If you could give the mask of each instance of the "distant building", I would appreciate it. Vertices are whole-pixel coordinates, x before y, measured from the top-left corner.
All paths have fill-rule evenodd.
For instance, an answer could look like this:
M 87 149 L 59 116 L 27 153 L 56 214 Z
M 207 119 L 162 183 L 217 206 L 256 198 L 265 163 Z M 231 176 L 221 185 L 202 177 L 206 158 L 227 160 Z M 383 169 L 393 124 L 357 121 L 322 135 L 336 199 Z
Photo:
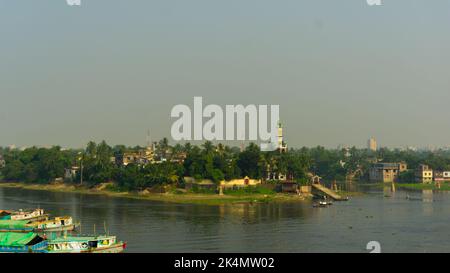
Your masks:
M 217 189 L 217 184 L 212 181 L 213 180 L 207 179 L 202 179 L 198 180 L 192 177 L 184 177 L 185 185 L 185 189 L 187 190 L 198 189 L 202 189 L 213 190 Z
M 433 175 L 435 183 L 436 182 L 450 182 L 450 171 L 434 171 Z
M 167 160 L 172 163 L 176 163 L 183 164 L 186 158 L 187 158 L 187 154 L 186 152 L 182 152 L 174 153 L 172 150 L 168 149 L 170 150 L 166 151 L 166 158 L 161 158 L 165 161 L 167 161 Z
M 399 174 L 407 170 L 407 164 L 402 162 L 400 163 L 377 163 L 372 165 L 369 171 L 369 180 L 372 182 L 385 182 L 383 183 L 394 182 L 398 180 L 398 178 Z
M 65 168 L 64 180 L 70 182 L 74 182 L 80 169 L 78 166 L 74 166 L 70 168 Z
M 4 168 L 6 166 L 6 162 L 3 157 L 4 156 L 0 155 L 0 168 Z
M 375 138 L 370 138 L 368 141 L 368 142 L 367 146 L 368 150 L 373 151 L 377 151 L 377 140 L 376 142 Z
M 428 165 L 422 164 L 416 169 L 415 174 L 415 178 L 416 182 L 424 183 L 429 184 L 433 182 L 433 171 Z
M 224 188 L 241 188 L 251 186 L 256 186 L 261 184 L 263 182 L 259 179 L 251 179 L 247 176 L 242 179 L 234 179 L 229 181 L 225 181 L 225 180 L 220 181 L 220 186 Z
M 276 171 L 276 166 L 268 164 L 267 167 L 267 175 L 266 180 L 273 180 L 284 181 L 287 179 L 286 174 Z
M 289 175 L 289 176 L 286 180 L 282 181 L 281 182 L 281 188 L 282 192 L 287 193 L 299 193 L 299 188 L 298 183 L 292 178 L 294 178 L 293 175 Z
M 313 175 L 315 176 L 310 177 L 310 180 L 311 184 L 321 184 L 322 179 L 323 178 L 317 175 Z
M 119 162 L 123 165 L 126 166 L 130 164 L 143 165 L 154 162 L 154 155 L 153 148 L 151 147 L 147 147 L 146 149 L 140 150 L 136 152 L 125 152 L 122 157 L 121 160 L 123 162 Z

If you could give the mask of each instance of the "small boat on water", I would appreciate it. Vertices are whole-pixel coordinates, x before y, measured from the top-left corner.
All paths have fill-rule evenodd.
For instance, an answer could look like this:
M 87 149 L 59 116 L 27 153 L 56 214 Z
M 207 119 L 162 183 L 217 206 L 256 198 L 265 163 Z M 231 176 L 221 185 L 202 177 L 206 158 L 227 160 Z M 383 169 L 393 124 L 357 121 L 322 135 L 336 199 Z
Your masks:
M 23 210 L 21 209 L 17 211 L 11 210 L 0 210 L 0 220 L 42 220 L 47 219 L 49 215 L 45 213 L 43 209 L 33 209 Z
M 4 233 L 0 233 L 0 253 L 44 253 L 48 252 L 48 241 L 43 238 L 37 234 L 32 232 L 28 233 L 22 233 L 6 232 Z
M 50 220 L 48 218 L 44 220 L 40 221 L 20 220 L 0 220 L 0 232 L 45 232 L 68 231 L 73 231 L 79 224 L 74 223 L 71 217 L 64 216 L 66 217 L 56 217 Z
M 53 219 L 48 219 L 41 221 L 35 221 L 28 224 L 29 226 L 33 227 L 33 231 L 38 232 L 46 232 L 67 231 L 72 231 L 76 229 L 79 225 L 79 223 L 74 223 L 72 217 L 66 216 L 62 217 L 56 217 Z
M 33 232 L 25 233 L 6 232 L 4 233 L 0 233 L 0 253 L 118 253 L 123 252 L 126 247 L 125 243 L 121 241 L 118 242 L 115 236 L 102 235 L 98 236 L 72 236 L 56 237 L 52 239 L 48 239 Z
M 314 204 L 313 203 L 313 207 L 317 208 L 318 207 L 326 207 L 331 204 L 327 203 L 329 202 L 324 201 L 320 201 L 318 202 Z
M 58 237 L 55 239 L 50 239 L 48 242 L 48 253 L 119 253 L 123 252 L 126 247 L 126 243 L 117 240 L 116 236 L 100 235 L 98 236 L 68 236 Z

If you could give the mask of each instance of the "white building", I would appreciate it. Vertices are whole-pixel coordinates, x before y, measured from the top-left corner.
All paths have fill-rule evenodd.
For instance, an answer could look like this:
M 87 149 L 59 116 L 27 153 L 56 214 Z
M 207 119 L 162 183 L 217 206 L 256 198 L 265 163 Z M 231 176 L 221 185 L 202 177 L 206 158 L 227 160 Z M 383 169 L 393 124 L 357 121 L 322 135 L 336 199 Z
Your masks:
M 0 168 L 4 168 L 6 166 L 6 162 L 3 157 L 4 156 L 0 155 Z
M 433 182 L 433 170 L 427 165 L 421 164 L 416 170 L 415 172 L 416 182 L 424 183 L 429 184 Z
M 368 142 L 367 146 L 368 150 L 373 151 L 377 151 L 377 143 L 376 139 L 372 137 L 372 138 L 369 139 Z

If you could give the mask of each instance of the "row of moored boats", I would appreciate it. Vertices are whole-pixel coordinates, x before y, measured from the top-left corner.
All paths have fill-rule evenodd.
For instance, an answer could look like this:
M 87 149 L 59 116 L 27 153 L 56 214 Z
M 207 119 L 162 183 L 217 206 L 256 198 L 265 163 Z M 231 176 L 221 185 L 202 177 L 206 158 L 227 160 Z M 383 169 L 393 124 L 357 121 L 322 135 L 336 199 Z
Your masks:
M 105 235 L 83 236 L 72 233 L 80 226 L 80 223 L 75 223 L 71 217 L 67 216 L 50 218 L 42 209 L 33 209 L 31 210 L 0 210 L 0 253 L 80 253 L 94 253 L 98 252 L 105 253 L 118 253 L 123 251 L 127 245 L 123 242 L 117 240 L 116 236 Z

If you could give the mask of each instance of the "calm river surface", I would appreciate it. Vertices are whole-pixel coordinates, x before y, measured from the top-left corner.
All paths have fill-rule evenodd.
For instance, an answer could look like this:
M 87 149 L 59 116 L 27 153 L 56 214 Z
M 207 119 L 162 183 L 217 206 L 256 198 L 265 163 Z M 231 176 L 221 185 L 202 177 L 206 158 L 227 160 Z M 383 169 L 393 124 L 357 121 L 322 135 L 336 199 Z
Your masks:
M 368 252 L 365 247 L 369 241 L 380 241 L 383 252 L 450 252 L 450 193 L 414 192 L 398 191 L 392 194 L 388 189 L 370 190 L 363 196 L 355 197 L 347 202 L 336 202 L 328 208 L 312 208 L 311 203 L 281 204 L 247 204 L 212 206 L 164 203 L 100 196 L 0 188 L 0 209 L 12 209 L 42 207 L 54 216 L 63 215 L 70 215 L 82 223 L 82 233 L 93 233 L 95 224 L 97 233 L 104 233 L 104 222 L 111 233 L 128 243 L 127 252 Z M 407 195 L 415 198 L 407 200 Z

